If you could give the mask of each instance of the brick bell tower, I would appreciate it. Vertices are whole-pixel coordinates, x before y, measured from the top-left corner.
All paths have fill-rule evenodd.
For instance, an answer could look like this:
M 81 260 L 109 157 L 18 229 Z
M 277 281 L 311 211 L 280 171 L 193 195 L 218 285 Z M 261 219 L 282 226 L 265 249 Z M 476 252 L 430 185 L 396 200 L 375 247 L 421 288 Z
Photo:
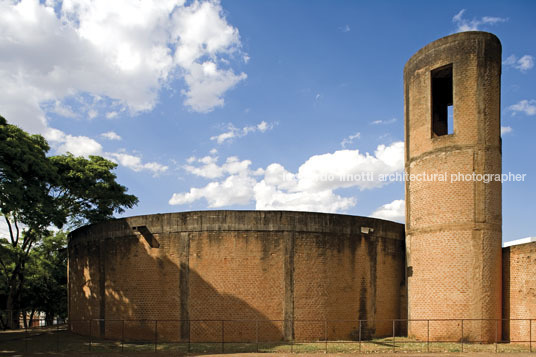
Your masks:
M 411 57 L 404 70 L 405 110 L 405 169 L 407 174 L 415 176 L 413 181 L 406 181 L 406 235 L 408 294 L 408 319 L 435 319 L 435 321 L 410 321 L 408 327 L 409 335 L 421 339 L 439 340 L 492 341 L 501 337 L 501 255 L 502 226 L 501 195 L 501 181 L 485 183 L 477 174 L 501 174 L 500 98 L 501 44 L 495 35 L 483 32 L 463 32 L 442 38 L 427 45 Z M 468 319 L 463 321 L 436 321 L 439 319 Z

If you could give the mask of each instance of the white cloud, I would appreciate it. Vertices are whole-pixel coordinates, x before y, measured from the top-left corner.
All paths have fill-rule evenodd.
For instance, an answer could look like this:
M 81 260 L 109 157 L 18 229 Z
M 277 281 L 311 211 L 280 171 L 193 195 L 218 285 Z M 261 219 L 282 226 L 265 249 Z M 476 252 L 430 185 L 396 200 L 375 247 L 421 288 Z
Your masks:
M 197 176 L 212 179 L 221 177 L 227 174 L 247 174 L 252 161 L 246 160 L 241 161 L 236 157 L 228 157 L 225 163 L 220 166 L 217 164 L 218 158 L 214 156 L 204 156 L 206 157 L 198 158 L 192 157 L 187 160 L 189 165 L 185 165 L 184 169 L 188 172 Z M 191 165 L 195 163 L 199 166 Z
M 80 156 L 97 155 L 102 152 L 102 147 L 99 143 L 92 139 L 84 136 L 79 136 L 65 135 L 65 142 L 59 146 L 56 150 L 59 153 L 64 153 L 69 152 L 76 156 Z
M 348 209 L 355 205 L 357 201 L 354 197 L 343 197 L 334 193 L 332 190 L 325 190 L 312 192 L 308 191 L 299 191 L 297 192 L 281 190 L 274 186 L 269 185 L 263 180 L 255 185 L 254 189 L 255 191 L 256 209 L 261 210 L 291 210 L 304 211 L 327 212 L 340 212 Z
M 351 30 L 350 26 L 347 23 L 345 26 L 339 27 L 339 30 L 344 33 L 350 32 Z
M 525 55 L 518 59 L 515 55 L 511 55 L 503 61 L 503 65 L 512 67 L 521 71 L 521 72 L 525 72 L 534 67 L 534 59 L 533 57 L 529 55 Z
M 532 56 L 528 55 L 524 55 L 517 61 L 518 65 L 517 64 L 516 68 L 522 71 L 526 71 L 527 70 L 533 68 L 534 64 L 534 60 Z
M 114 140 L 118 141 L 122 139 L 118 134 L 112 131 L 107 132 L 103 133 L 100 136 L 106 139 L 110 140 Z
M 94 110 L 95 109 L 90 109 L 87 114 L 89 119 L 93 119 L 98 116 L 98 111 Z
M 272 124 L 268 124 L 267 122 L 263 121 L 257 125 L 257 130 L 261 132 L 264 132 L 272 128 L 273 127 Z
M 47 105 L 47 103 L 43 103 L 42 107 L 51 112 L 67 118 L 74 118 L 78 117 L 78 116 L 70 106 L 63 104 L 58 100 L 55 100 L 53 104 L 51 105 Z
M 228 124 L 227 131 L 218 135 L 210 137 L 210 140 L 216 141 L 219 145 L 227 141 L 232 141 L 232 139 L 237 138 L 243 137 L 249 134 L 257 131 L 263 133 L 273 128 L 274 124 L 263 121 L 258 124 L 250 126 L 246 126 L 242 128 L 237 128 L 232 124 Z
M 208 112 L 224 103 L 223 94 L 248 76 L 244 73 L 236 74 L 230 69 L 225 70 L 217 67 L 216 63 L 219 54 L 228 54 L 239 51 L 241 45 L 238 30 L 228 24 L 223 15 L 223 11 L 218 1 L 212 1 L 200 2 L 196 1 L 189 6 L 180 8 L 173 13 L 174 26 L 172 33 L 178 40 L 177 49 L 173 60 L 186 70 L 185 80 L 190 89 L 183 91 L 187 98 L 185 103 L 190 106 L 193 110 L 201 112 Z
M 395 200 L 390 203 L 385 204 L 380 207 L 371 214 L 371 217 L 374 217 L 387 220 L 396 221 L 403 223 L 405 220 L 405 200 Z
M 463 13 L 467 10 L 463 9 L 457 13 L 453 18 L 452 21 L 454 22 L 458 22 L 462 21 L 462 19 Z
M 371 122 L 370 124 L 375 125 L 383 124 L 384 125 L 391 124 L 397 121 L 397 119 L 396 118 L 392 118 L 388 120 L 376 120 Z
M 385 182 L 378 181 L 377 176 L 381 174 L 387 174 L 402 170 L 404 165 L 403 158 L 403 142 L 396 142 L 388 146 L 379 145 L 373 155 L 366 153 L 362 154 L 359 150 L 341 150 L 326 154 L 313 156 L 300 166 L 298 173 L 298 183 L 297 187 L 301 190 L 307 191 L 311 190 L 316 191 L 349 187 L 358 187 L 361 189 L 369 189 L 383 186 Z M 371 174 L 375 176 L 370 180 L 364 176 Z
M 341 148 L 346 148 L 348 144 L 349 145 L 353 143 L 354 139 L 359 139 L 360 137 L 360 132 L 356 132 L 355 134 L 351 135 L 346 138 L 343 139 L 340 144 L 343 147 Z
M 197 111 L 206 112 L 223 104 L 223 97 L 228 90 L 246 77 L 246 73 L 236 73 L 225 62 L 230 63 L 236 53 L 243 57 L 238 29 L 227 23 L 221 5 L 217 0 L 195 1 L 185 4 L 183 0 L 132 1 L 126 0 L 74 0 L 54 1 L 22 0 L 23 1 L 0 1 L 0 79 L 2 83 L 2 95 L 0 99 L 0 112 L 10 121 L 31 132 L 44 133 L 47 129 L 46 111 L 53 111 L 65 116 L 82 115 L 75 111 L 70 113 L 63 100 L 78 99 L 80 94 L 100 97 L 104 102 L 113 102 L 115 107 L 128 108 L 132 114 L 152 109 L 156 105 L 159 90 L 170 81 L 183 77 L 187 87 L 183 90 L 186 105 Z M 78 110 L 86 110 L 88 118 L 96 117 L 97 110 L 80 105 Z M 51 108 L 42 103 L 61 102 Z M 117 111 L 102 109 L 110 116 Z
M 504 135 L 512 132 L 514 130 L 509 126 L 501 126 L 501 135 Z
M 532 99 L 533 100 L 522 100 L 514 105 L 510 105 L 508 109 L 512 111 L 514 115 L 520 112 L 525 114 L 526 115 L 531 116 L 536 115 L 536 100 Z
M 131 169 L 136 172 L 143 171 L 151 171 L 155 176 L 159 174 L 163 173 L 168 170 L 168 166 L 163 165 L 156 162 L 151 162 L 143 163 L 141 157 L 123 152 L 117 152 L 115 153 L 106 153 L 105 157 L 115 162 L 117 162 L 121 165 Z
M 214 208 L 235 205 L 247 205 L 251 200 L 253 196 L 253 187 L 255 183 L 254 179 L 248 176 L 238 175 L 232 175 L 220 182 L 212 182 L 202 188 L 191 188 L 188 193 L 174 193 L 172 197 L 169 201 L 169 205 L 179 205 L 191 203 L 202 198 L 206 199 L 210 208 Z
M 85 136 L 75 136 L 67 134 L 59 130 L 49 128 L 44 134 L 45 137 L 58 154 L 64 154 L 68 152 L 76 156 L 102 155 L 102 145 L 95 140 Z
M 258 170 L 254 172 L 249 169 L 252 161 L 246 160 L 241 161 L 236 157 L 228 157 L 222 166 L 217 165 L 218 158 L 214 156 L 206 156 L 201 158 L 191 157 L 187 159 L 188 165 L 184 165 L 184 169 L 191 174 L 205 178 L 213 179 L 228 176 L 220 181 L 214 181 L 201 188 L 191 188 L 187 193 L 174 193 L 172 197 L 169 201 L 169 204 L 176 205 L 188 204 L 200 199 L 206 199 L 209 207 L 213 208 L 234 205 L 247 205 L 253 199 L 253 189 L 256 182 L 255 176 L 259 174 Z
M 118 115 L 119 114 L 115 111 L 110 111 L 112 112 L 107 112 L 105 116 L 108 119 L 112 119 L 117 117 Z
M 71 153 L 76 156 L 82 156 L 86 157 L 92 155 L 102 156 L 108 159 L 137 172 L 142 171 L 151 171 L 155 176 L 168 170 L 169 167 L 156 162 L 151 162 L 143 163 L 140 156 L 126 153 L 124 150 L 112 153 L 103 151 L 102 145 L 95 140 L 85 136 L 73 136 L 56 129 L 49 128 L 44 135 L 47 140 L 58 154 Z M 121 138 L 116 133 L 112 132 L 100 134 L 111 140 L 118 140 L 109 138 L 115 137 Z
M 481 26 L 486 25 L 494 25 L 498 23 L 508 21 L 507 18 L 496 17 L 486 16 L 479 18 L 481 19 L 474 18 L 471 20 L 465 19 L 463 16 L 466 10 L 463 9 L 453 16 L 452 21 L 457 25 L 456 32 L 475 31 L 480 30 Z
M 257 209 L 281 209 L 332 212 L 344 211 L 355 205 L 357 201 L 355 197 L 344 197 L 336 193 L 335 190 L 351 187 L 357 187 L 361 189 L 372 189 L 388 184 L 378 180 L 378 175 L 392 173 L 403 170 L 403 142 L 396 142 L 388 146 L 379 145 L 373 155 L 366 153 L 362 154 L 357 150 L 341 150 L 326 154 L 313 156 L 301 165 L 296 173 L 289 172 L 281 164 L 273 163 L 265 169 L 250 170 L 251 162 L 247 160 L 240 161 L 237 157 L 230 157 L 220 166 L 216 157 L 190 158 L 185 168 L 189 173 L 214 180 L 202 188 L 191 188 L 187 193 L 175 193 L 170 200 L 169 204 L 186 204 L 202 199 L 206 199 L 210 207 L 220 207 L 231 204 L 247 204 L 254 201 Z M 241 187 L 233 187 L 238 183 Z
M 513 66 L 515 65 L 517 61 L 517 57 L 515 55 L 511 55 L 504 60 L 503 60 L 502 64 L 508 66 Z
M 184 103 L 189 106 L 195 111 L 204 113 L 212 111 L 216 107 L 224 105 L 223 93 L 235 86 L 238 82 L 247 78 L 247 74 L 243 73 L 237 75 L 231 70 L 224 70 L 216 69 L 215 63 L 211 62 L 206 62 L 202 64 L 195 63 L 190 66 L 189 71 L 185 76 L 185 80 L 190 89 L 181 91 L 187 98 Z

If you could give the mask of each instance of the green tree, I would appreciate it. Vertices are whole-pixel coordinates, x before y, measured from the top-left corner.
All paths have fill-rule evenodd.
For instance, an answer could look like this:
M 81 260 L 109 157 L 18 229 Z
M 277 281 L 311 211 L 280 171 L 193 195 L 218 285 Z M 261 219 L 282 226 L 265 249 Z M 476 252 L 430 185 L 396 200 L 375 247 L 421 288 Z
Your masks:
M 20 296 L 20 309 L 29 313 L 30 321 L 26 321 L 27 314 L 23 314 L 26 323 L 31 323 L 35 311 L 44 312 L 47 325 L 51 324 L 55 317 L 65 318 L 67 314 L 67 238 L 66 232 L 60 231 L 55 234 L 46 236 L 42 240 L 35 243 L 34 247 L 29 254 L 25 266 L 24 282 L 21 289 Z M 11 245 L 3 245 L 4 251 L 10 250 Z M 5 291 L 0 286 L 0 292 Z
M 26 264 L 35 245 L 49 235 L 48 228 L 53 225 L 61 229 L 66 224 L 71 228 L 88 223 L 92 223 L 112 218 L 114 213 L 120 213 L 138 203 L 137 196 L 127 194 L 127 189 L 116 182 L 116 176 L 112 171 L 118 165 L 101 157 L 91 155 L 89 158 L 75 157 L 71 154 L 47 157 L 49 146 L 45 139 L 39 135 L 31 135 L 16 126 L 8 124 L 6 120 L 0 116 L 0 212 L 3 216 L 8 228 L 8 237 L 0 237 L 0 277 L 6 293 L 4 306 L 7 311 L 18 311 L 25 282 Z

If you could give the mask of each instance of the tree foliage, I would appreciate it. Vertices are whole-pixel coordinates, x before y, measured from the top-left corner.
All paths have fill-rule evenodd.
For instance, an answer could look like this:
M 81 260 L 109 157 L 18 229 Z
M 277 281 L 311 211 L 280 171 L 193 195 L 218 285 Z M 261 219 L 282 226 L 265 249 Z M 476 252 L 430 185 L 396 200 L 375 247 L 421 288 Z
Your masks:
M 55 234 L 46 236 L 31 250 L 27 263 L 24 283 L 22 287 L 20 305 L 21 310 L 30 311 L 30 316 L 33 316 L 35 311 L 44 312 L 47 324 L 51 324 L 55 316 L 64 319 L 67 315 L 67 236 L 65 232 L 60 231 Z
M 116 182 L 116 176 L 113 172 L 117 164 L 98 156 L 76 157 L 71 154 L 55 156 L 46 156 L 50 146 L 42 136 L 29 134 L 16 126 L 8 124 L 6 120 L 0 116 L 0 212 L 8 227 L 8 237 L 0 237 L 0 288 L 7 292 L 4 305 L 6 310 L 15 310 L 21 307 L 24 288 L 27 284 L 28 271 L 37 268 L 33 263 L 40 261 L 42 266 L 46 265 L 39 255 L 52 240 L 44 239 L 50 236 L 48 229 L 52 226 L 61 228 L 66 224 L 71 228 L 112 218 L 114 213 L 120 213 L 138 203 L 137 196 L 127 194 L 127 188 Z M 26 293 L 25 299 L 31 299 L 31 293 Z M 35 285 L 36 292 L 41 288 Z M 32 276 L 39 276 L 36 271 Z

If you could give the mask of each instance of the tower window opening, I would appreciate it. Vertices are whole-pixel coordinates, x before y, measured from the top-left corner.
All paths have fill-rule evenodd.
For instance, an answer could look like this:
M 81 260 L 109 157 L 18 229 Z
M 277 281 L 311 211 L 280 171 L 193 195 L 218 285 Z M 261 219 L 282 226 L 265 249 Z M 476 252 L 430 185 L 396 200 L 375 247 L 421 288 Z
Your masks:
M 452 64 L 436 69 L 431 72 L 432 106 L 432 136 L 439 136 L 454 134 L 453 101 L 453 87 Z

